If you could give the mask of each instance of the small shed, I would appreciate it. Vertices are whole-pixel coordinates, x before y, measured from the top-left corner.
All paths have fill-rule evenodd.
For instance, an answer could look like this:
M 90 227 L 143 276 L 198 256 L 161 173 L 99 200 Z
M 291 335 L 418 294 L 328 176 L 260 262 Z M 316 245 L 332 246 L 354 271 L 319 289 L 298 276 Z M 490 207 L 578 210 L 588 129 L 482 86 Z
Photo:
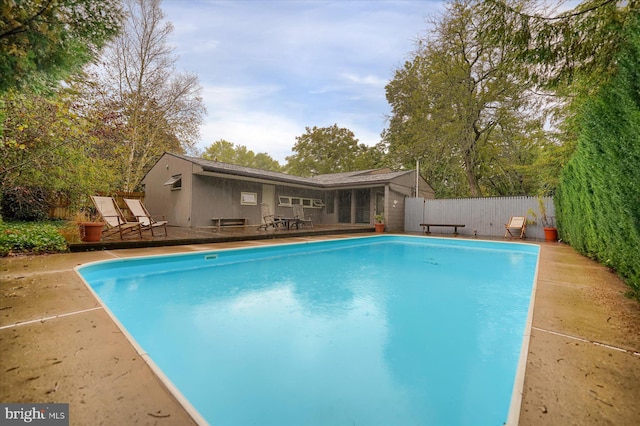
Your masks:
M 386 168 L 340 173 L 319 175 L 308 178 L 240 166 L 183 155 L 165 153 L 145 176 L 142 181 L 145 193 L 145 204 L 152 214 L 165 215 L 172 225 L 190 227 L 212 226 L 214 218 L 241 219 L 250 225 L 262 224 L 261 204 L 267 204 L 273 214 L 286 217 L 291 216 L 293 204 L 302 204 L 306 216 L 311 216 L 314 224 L 372 224 L 377 214 L 385 215 L 386 228 L 390 231 L 402 231 L 404 227 L 404 197 L 434 198 L 434 190 L 420 177 L 416 180 L 416 170 L 396 171 Z

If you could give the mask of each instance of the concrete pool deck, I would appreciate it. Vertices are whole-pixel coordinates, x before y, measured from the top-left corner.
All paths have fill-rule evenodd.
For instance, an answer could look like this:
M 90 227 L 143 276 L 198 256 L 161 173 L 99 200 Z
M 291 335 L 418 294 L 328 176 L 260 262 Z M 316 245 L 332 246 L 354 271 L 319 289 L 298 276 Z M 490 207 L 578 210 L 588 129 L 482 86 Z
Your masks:
M 78 265 L 99 260 L 249 246 L 254 246 L 354 236 L 350 235 L 285 237 L 278 240 L 241 241 L 161 247 L 120 249 L 51 255 L 0 258 L 0 402 L 61 402 L 70 404 L 70 424 L 131 424 L 186 425 L 195 423 L 118 328 L 73 270 Z M 623 296 L 628 288 L 607 268 L 577 254 L 571 247 L 558 243 L 540 243 L 541 249 L 536 298 L 520 416 L 520 425 L 579 425 L 598 424 L 627 425 L 638 424 L 640 415 L 640 304 Z

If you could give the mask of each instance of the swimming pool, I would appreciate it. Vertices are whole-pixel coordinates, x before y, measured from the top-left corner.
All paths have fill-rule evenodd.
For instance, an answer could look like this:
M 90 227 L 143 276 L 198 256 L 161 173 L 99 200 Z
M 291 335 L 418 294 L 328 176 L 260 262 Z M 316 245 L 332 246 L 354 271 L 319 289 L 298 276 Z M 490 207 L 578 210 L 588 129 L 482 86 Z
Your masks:
M 110 261 L 81 266 L 77 270 L 119 323 L 210 425 L 352 425 L 464 425 L 503 424 L 507 419 L 528 317 L 539 247 L 523 244 L 388 235 L 307 243 Z

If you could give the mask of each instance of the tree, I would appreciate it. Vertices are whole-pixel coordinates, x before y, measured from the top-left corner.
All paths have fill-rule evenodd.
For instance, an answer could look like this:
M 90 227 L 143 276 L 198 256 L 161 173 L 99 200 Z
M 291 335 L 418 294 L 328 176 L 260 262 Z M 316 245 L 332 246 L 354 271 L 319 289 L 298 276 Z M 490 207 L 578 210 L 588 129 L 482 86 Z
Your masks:
M 541 86 L 558 90 L 570 90 L 561 94 L 574 96 L 579 93 L 592 94 L 616 72 L 617 56 L 622 46 L 626 44 L 625 28 L 634 25 L 634 18 L 640 10 L 640 0 L 631 0 L 622 2 L 615 0 L 585 0 L 573 9 L 554 16 L 543 13 L 536 13 L 525 3 L 501 0 L 485 0 L 479 4 L 479 10 L 487 19 L 486 35 L 494 42 L 507 45 L 515 51 L 520 74 Z
M 368 169 L 377 166 L 381 156 L 377 148 L 370 148 L 363 144 L 359 144 L 353 132 L 345 128 L 340 128 L 335 124 L 330 127 L 319 128 L 315 126 L 311 129 L 306 127 L 306 133 L 296 138 L 296 143 L 292 149 L 296 154 L 286 157 L 287 163 L 285 167 L 287 172 L 295 175 L 308 177 L 320 174 L 335 173 Z
M 519 72 L 566 99 L 566 106 L 562 111 L 566 122 L 564 138 L 570 142 L 569 160 L 563 164 L 555 201 L 560 236 L 582 254 L 596 259 L 617 271 L 632 288 L 637 298 L 640 293 L 640 262 L 635 254 L 640 243 L 640 188 L 638 184 L 640 157 L 640 90 L 638 83 L 640 76 L 640 1 L 586 0 L 573 9 L 556 16 L 528 13 L 503 0 L 488 0 L 483 3 L 484 12 L 492 23 L 488 36 L 508 43 L 517 50 L 522 65 Z
M 260 153 L 256 154 L 245 146 L 241 145 L 235 145 L 225 140 L 218 140 L 206 148 L 205 152 L 203 153 L 202 158 L 209 160 L 217 161 L 259 169 L 279 172 L 283 169 L 277 161 L 265 153 Z
M 7 91 L 2 98 L 8 113 L 2 124 L 6 130 L 0 148 L 0 156 L 4 159 L 0 164 L 0 193 L 12 187 L 42 188 L 49 192 L 63 194 L 71 203 L 78 202 L 84 195 L 100 190 L 107 190 L 113 181 L 113 177 L 110 171 L 99 158 L 94 150 L 95 139 L 89 136 L 89 124 L 84 118 L 75 113 L 73 105 L 75 97 L 61 90 L 54 96 L 45 97 L 29 93 L 19 93 L 15 91 Z
M 532 191 L 533 181 L 526 176 L 530 174 L 526 169 L 535 160 L 535 147 L 540 138 L 543 121 L 541 116 L 536 114 L 536 100 L 528 89 L 528 82 L 516 78 L 512 70 L 516 52 L 507 45 L 495 43 L 484 37 L 488 22 L 479 12 L 479 0 L 455 0 L 447 5 L 447 11 L 440 20 L 434 21 L 430 37 L 419 41 L 414 57 L 398 70 L 387 88 L 387 98 L 392 107 L 389 128 L 382 134 L 392 157 L 409 167 L 418 159 L 423 159 L 424 174 L 438 195 L 474 196 L 525 193 Z
M 128 17 L 122 32 L 108 47 L 100 65 L 93 70 L 95 83 L 86 86 L 89 102 L 86 107 L 95 120 L 94 133 L 106 136 L 102 153 L 111 157 L 114 166 L 122 179 L 118 186 L 121 190 L 130 191 L 136 188 L 144 175 L 165 151 L 184 152 L 192 149 L 199 138 L 199 126 L 205 113 L 205 109 L 199 94 L 201 89 L 196 74 L 176 73 L 175 68 L 176 59 L 167 40 L 173 29 L 171 23 L 163 21 L 164 17 L 159 0 L 125 0 L 125 7 Z
M 26 88 L 37 89 L 51 88 L 97 56 L 102 46 L 118 32 L 122 17 L 122 9 L 119 0 L 23 0 L 21 1 L 3 1 L 0 7 L 0 94 L 11 88 L 22 90 Z

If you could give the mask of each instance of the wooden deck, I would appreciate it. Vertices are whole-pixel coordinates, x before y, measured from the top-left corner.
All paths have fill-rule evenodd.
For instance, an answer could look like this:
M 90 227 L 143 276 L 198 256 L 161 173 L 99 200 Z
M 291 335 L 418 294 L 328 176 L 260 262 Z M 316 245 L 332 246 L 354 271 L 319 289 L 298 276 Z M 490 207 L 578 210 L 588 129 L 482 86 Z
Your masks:
M 114 235 L 97 242 L 88 243 L 82 242 L 68 244 L 71 252 L 76 252 L 113 249 L 154 247 L 240 241 L 284 238 L 300 236 L 326 235 L 340 233 L 363 233 L 374 232 L 374 225 L 314 225 L 313 229 L 309 228 L 285 230 L 258 230 L 254 226 L 222 228 L 218 233 L 218 226 L 194 228 L 169 226 L 167 234 L 153 237 L 149 231 L 143 232 L 142 239 L 136 235 L 126 236 L 121 240 L 118 235 Z

